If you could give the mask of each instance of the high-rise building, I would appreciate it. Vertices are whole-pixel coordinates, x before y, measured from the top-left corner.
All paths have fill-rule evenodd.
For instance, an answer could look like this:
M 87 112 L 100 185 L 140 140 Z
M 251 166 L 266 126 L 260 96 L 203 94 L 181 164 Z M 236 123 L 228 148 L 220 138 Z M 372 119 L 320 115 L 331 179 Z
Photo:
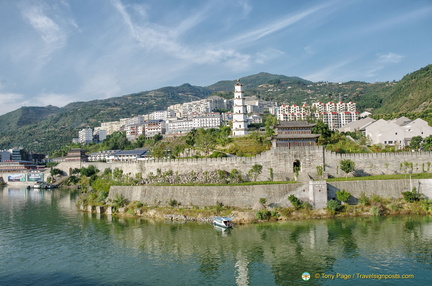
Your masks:
M 235 86 L 234 98 L 233 117 L 232 136 L 243 136 L 248 134 L 247 117 L 244 95 L 243 86 L 240 82 L 240 79 Z

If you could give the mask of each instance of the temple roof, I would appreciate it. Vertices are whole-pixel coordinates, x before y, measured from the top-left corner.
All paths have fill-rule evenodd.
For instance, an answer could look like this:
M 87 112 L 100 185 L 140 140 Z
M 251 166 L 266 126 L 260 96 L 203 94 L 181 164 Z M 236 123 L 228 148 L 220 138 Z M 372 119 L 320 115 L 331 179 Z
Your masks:
M 315 126 L 317 124 L 309 123 L 306 121 L 280 121 L 278 125 L 275 126 L 275 128 L 282 127 L 306 127 L 311 128 Z
M 280 134 L 272 136 L 273 139 L 314 139 L 319 137 L 321 135 L 319 134 Z

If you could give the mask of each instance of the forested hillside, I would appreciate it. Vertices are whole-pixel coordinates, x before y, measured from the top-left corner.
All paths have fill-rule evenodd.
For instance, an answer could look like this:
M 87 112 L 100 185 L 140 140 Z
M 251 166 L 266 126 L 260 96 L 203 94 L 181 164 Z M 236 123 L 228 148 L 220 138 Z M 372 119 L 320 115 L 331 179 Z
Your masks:
M 231 100 L 236 80 L 221 81 L 207 87 L 192 86 L 188 83 L 177 87 L 166 87 L 155 90 L 142 92 L 106 99 L 72 103 L 60 108 L 52 106 L 44 107 L 24 107 L 4 115 L 0 116 L 0 149 L 23 146 L 27 151 L 48 152 L 57 149 L 62 145 L 70 143 L 73 137 L 77 137 L 78 131 L 83 128 L 100 126 L 102 122 L 116 121 L 120 119 L 149 113 L 153 111 L 166 109 L 169 105 L 206 98 L 211 95 L 218 95 Z M 241 78 L 241 82 L 245 85 L 245 96 L 255 96 L 264 100 L 275 101 L 279 104 L 295 104 L 310 103 L 318 101 L 324 102 L 341 100 L 345 102 L 350 101 L 357 102 L 357 111 L 371 110 L 382 113 L 425 110 L 425 116 L 432 113 L 429 108 L 432 102 L 431 84 L 432 74 L 432 67 L 430 65 L 404 77 L 400 82 L 371 83 L 352 81 L 343 83 L 321 82 L 312 82 L 296 77 L 291 77 L 266 73 L 261 73 Z
M 0 117 L 0 148 L 24 147 L 27 151 L 48 152 L 57 149 L 62 145 L 70 143 L 73 137 L 77 137 L 79 130 L 85 127 L 91 127 L 100 126 L 101 122 L 115 121 L 120 119 L 148 113 L 158 110 L 165 109 L 168 105 L 206 98 L 212 93 L 205 88 L 192 86 L 187 84 L 177 87 L 167 87 L 152 91 L 138 93 L 102 100 L 97 100 L 86 102 L 77 102 L 69 104 L 62 108 L 54 107 L 23 107 Z
M 388 95 L 383 98 L 382 107 L 377 110 L 380 113 L 415 112 L 421 112 L 432 108 L 432 65 L 427 66 L 409 74 L 402 78 L 402 80 L 397 83 Z

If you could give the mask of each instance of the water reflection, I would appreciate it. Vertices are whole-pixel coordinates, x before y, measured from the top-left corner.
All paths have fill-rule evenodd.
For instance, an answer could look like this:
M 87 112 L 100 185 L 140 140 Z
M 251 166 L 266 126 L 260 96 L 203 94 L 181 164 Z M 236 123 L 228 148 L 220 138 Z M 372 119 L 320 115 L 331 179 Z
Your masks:
M 432 217 L 420 217 L 361 218 L 287 222 L 239 226 L 229 231 L 217 229 L 209 224 L 174 222 L 164 222 L 77 212 L 75 204 L 76 192 L 61 190 L 37 191 L 11 188 L 0 191 L 0 259 L 13 262 L 0 266 L 0 285 L 18 271 L 23 271 L 23 278 L 29 272 L 42 274 L 34 277 L 46 277 L 45 270 L 50 266 L 54 273 L 63 273 L 67 270 L 81 274 L 68 276 L 81 281 L 97 281 L 101 284 L 122 284 L 177 285 L 317 285 L 369 285 L 380 281 L 358 279 L 354 281 L 316 279 L 314 274 L 351 274 L 355 273 L 370 274 L 415 274 L 415 280 L 392 280 L 392 284 L 415 285 L 430 282 L 429 273 L 432 268 Z M 311 280 L 305 282 L 300 278 L 304 271 L 311 273 Z

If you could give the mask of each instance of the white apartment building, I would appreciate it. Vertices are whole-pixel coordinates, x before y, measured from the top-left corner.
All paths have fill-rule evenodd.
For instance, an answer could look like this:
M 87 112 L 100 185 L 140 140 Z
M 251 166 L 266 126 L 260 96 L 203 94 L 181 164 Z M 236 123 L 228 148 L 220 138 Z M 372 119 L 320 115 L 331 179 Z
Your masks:
M 210 113 L 206 114 L 199 114 L 191 115 L 188 119 L 184 119 L 168 120 L 166 125 L 167 133 L 172 134 L 182 133 L 186 133 L 194 129 L 198 129 L 202 128 L 206 129 L 213 128 L 219 128 L 221 125 L 221 115 L 218 113 Z
M 107 135 L 106 130 L 101 129 L 100 127 L 96 127 L 93 134 L 95 139 L 99 142 L 102 142 L 106 139 Z
M 78 142 L 84 144 L 88 144 L 93 142 L 93 130 L 90 128 L 85 128 L 81 130 L 80 130 L 78 134 L 79 135 L 78 140 Z
M 351 112 L 355 112 L 356 110 L 356 104 L 352 102 L 345 103 L 341 102 L 333 103 L 335 102 L 321 103 L 323 102 L 312 103 L 312 109 L 316 112 L 344 112 L 346 111 Z
M 320 113 L 315 113 L 313 117 L 317 118 L 321 120 L 328 125 L 331 130 L 333 130 L 338 129 L 347 124 L 357 120 L 358 118 L 358 113 L 356 112 L 324 112 Z
M 165 134 L 166 128 L 166 124 L 164 120 L 150 120 L 144 123 L 144 135 L 147 137 L 153 137 L 158 134 Z
M 128 125 L 139 125 L 144 124 L 145 120 L 144 121 L 144 116 L 140 115 L 141 116 L 136 116 L 131 118 L 127 118 L 125 122 L 126 127 Z
M 331 102 L 325 103 L 317 102 L 319 103 L 313 103 L 311 107 L 305 104 L 301 106 L 295 105 L 282 105 L 278 107 L 277 118 L 280 121 L 295 121 L 306 120 L 311 117 L 319 119 L 328 125 L 331 130 L 340 128 L 345 125 L 358 119 L 358 114 L 356 111 L 356 104 L 352 102 L 346 103 L 341 102 L 335 103 Z
M 142 129 L 143 124 L 139 125 L 133 124 L 131 125 L 126 125 L 124 129 L 126 133 L 126 137 L 129 139 L 132 139 L 144 134 L 143 131 L 143 127 Z M 139 128 L 140 127 L 142 128 Z M 140 131 L 142 132 L 139 132 Z
M 222 98 L 218 96 L 212 96 L 208 98 L 196 101 L 188 102 L 181 104 L 177 104 L 169 106 L 168 109 L 169 111 L 174 113 L 174 116 L 169 117 L 175 117 L 182 118 L 187 117 L 192 114 L 203 114 L 210 113 L 214 110 L 219 109 L 228 109 L 232 108 L 232 100 L 227 100 Z
M 120 131 L 124 129 L 126 119 L 125 119 L 122 121 L 105 122 L 101 123 L 100 129 L 106 130 L 106 135 L 110 135 L 117 131 Z
M 277 115 L 277 119 L 280 121 L 300 121 L 306 120 L 308 116 L 311 116 L 310 109 L 309 105 L 304 104 L 301 106 L 295 105 L 282 105 L 278 107 Z
M 176 114 L 174 110 L 171 110 L 167 109 L 169 110 L 157 111 L 153 112 L 148 115 L 148 119 L 146 120 L 163 120 L 165 121 L 169 119 L 170 118 L 175 118 L 176 116 Z

